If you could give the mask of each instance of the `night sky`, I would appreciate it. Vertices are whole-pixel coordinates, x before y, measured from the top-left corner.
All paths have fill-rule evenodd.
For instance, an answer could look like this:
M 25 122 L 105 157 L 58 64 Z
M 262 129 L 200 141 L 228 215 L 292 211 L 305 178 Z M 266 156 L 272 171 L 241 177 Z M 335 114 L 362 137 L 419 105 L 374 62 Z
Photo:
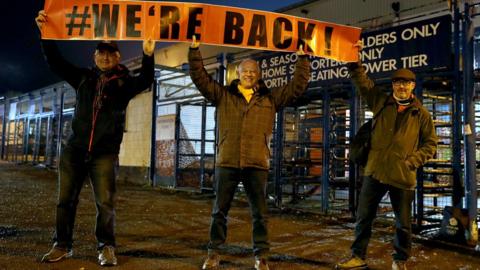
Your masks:
M 10 2 L 2 7 L 2 16 L 0 16 L 0 24 L 2 28 L 2 40 L 0 44 L 0 97 L 8 92 L 12 93 L 23 93 L 38 89 L 61 80 L 61 79 L 51 72 L 46 64 L 41 51 L 39 41 L 39 33 L 34 20 L 39 10 L 43 8 L 43 0 L 19 0 Z M 92 66 L 93 62 L 92 54 L 97 41 L 58 41 L 63 56 L 73 63 L 79 66 Z M 234 6 L 269 11 L 274 11 L 280 8 L 303 1 L 299 0 L 261 1 L 255 0 L 229 1 L 225 0 L 200 0 L 196 1 L 170 1 L 174 2 L 192 2 Z M 135 41 L 123 41 L 119 44 L 123 59 L 129 59 L 139 55 L 141 51 L 142 43 Z M 157 43 L 157 49 L 169 43 Z

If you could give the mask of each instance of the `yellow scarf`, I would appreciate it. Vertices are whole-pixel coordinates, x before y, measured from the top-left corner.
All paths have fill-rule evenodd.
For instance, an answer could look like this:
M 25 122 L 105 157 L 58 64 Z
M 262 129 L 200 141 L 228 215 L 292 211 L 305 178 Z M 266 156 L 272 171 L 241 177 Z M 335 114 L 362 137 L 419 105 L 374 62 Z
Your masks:
M 246 100 L 248 104 L 249 103 L 254 93 L 254 91 L 251 87 L 251 89 L 249 89 L 242 87 L 239 83 L 238 88 L 239 90 Z

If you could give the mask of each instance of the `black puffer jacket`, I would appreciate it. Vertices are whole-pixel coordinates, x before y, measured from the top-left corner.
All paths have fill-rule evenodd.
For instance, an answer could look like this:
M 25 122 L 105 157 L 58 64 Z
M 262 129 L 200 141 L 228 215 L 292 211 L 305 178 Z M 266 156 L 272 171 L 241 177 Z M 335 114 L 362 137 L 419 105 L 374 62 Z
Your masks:
M 111 71 L 103 72 L 96 68 L 89 69 L 76 67 L 62 57 L 54 41 L 42 40 L 42 44 L 45 56 L 50 67 L 54 72 L 70 84 L 76 91 L 76 99 L 75 114 L 72 123 L 72 134 L 68 141 L 68 145 L 77 148 L 88 151 L 90 147 L 91 154 L 118 154 L 123 135 L 125 120 L 125 111 L 129 102 L 134 96 L 150 87 L 154 78 L 154 57 L 144 55 L 139 76 L 131 76 L 128 69 L 121 65 Z M 94 106 L 96 95 L 100 95 L 96 102 L 95 111 Z

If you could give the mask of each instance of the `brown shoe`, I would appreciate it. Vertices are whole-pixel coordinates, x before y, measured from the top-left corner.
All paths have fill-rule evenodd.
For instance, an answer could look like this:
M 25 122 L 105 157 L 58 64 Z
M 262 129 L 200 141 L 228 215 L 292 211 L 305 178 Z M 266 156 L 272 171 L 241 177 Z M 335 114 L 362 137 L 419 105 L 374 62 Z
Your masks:
M 215 252 L 209 251 L 208 255 L 203 264 L 202 269 L 203 270 L 211 270 L 218 269 L 220 264 L 220 256 Z
M 98 263 L 102 266 L 116 266 L 117 264 L 117 259 L 115 256 L 114 247 L 112 246 L 105 246 L 99 251 L 98 258 Z
M 255 269 L 258 270 L 269 270 L 268 264 L 266 259 L 262 257 L 255 257 Z
M 59 247 L 55 244 L 53 246 L 48 253 L 47 253 L 42 257 L 41 262 L 47 263 L 51 263 L 58 262 L 64 259 L 72 257 L 73 253 L 74 252 L 70 249 L 63 248 Z
M 368 267 L 365 261 L 359 257 L 353 256 L 351 258 L 341 263 L 338 263 L 335 267 L 335 269 L 340 270 L 353 270 L 368 269 Z

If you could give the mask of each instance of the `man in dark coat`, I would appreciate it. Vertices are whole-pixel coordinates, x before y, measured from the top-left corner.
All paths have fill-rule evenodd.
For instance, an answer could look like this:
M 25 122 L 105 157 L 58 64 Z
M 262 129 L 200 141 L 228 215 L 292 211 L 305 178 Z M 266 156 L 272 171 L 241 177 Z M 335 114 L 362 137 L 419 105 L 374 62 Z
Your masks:
M 266 258 L 269 248 L 266 213 L 267 213 L 266 191 L 270 154 L 270 140 L 276 111 L 303 94 L 307 87 L 310 74 L 310 67 L 308 57 L 300 50 L 295 72 L 292 80 L 285 86 L 269 90 L 260 79 L 260 70 L 256 61 L 251 59 L 247 59 L 241 62 L 237 71 L 238 79 L 233 81 L 229 86 L 225 86 L 212 79 L 204 68 L 199 46 L 194 37 L 189 53 L 190 77 L 205 98 L 214 103 L 216 110 L 219 139 L 218 140 L 215 178 L 216 188 L 216 197 L 212 212 L 212 220 L 210 230 L 210 241 L 208 245 L 208 255 L 202 269 L 216 269 L 219 265 L 219 258 L 218 251 L 221 245 L 225 243 L 227 232 L 227 216 L 237 185 L 241 181 L 244 187 L 249 201 L 253 223 L 253 245 L 256 269 L 268 269 Z
M 154 54 L 155 42 L 151 40 L 144 41 L 142 67 L 139 76 L 131 76 L 127 68 L 120 64 L 120 53 L 115 42 L 100 42 L 97 46 L 94 54 L 95 68 L 89 69 L 76 67 L 62 58 L 58 49 L 53 41 L 47 40 L 42 40 L 42 45 L 45 56 L 50 68 L 73 87 L 76 91 L 76 100 L 75 113 L 72 123 L 72 133 L 66 145 L 62 150 L 59 167 L 59 192 L 56 216 L 56 227 L 53 248 L 41 258 L 43 262 L 56 262 L 72 256 L 73 229 L 79 194 L 86 176 L 90 177 L 95 197 L 97 213 L 95 234 L 98 242 L 98 260 L 100 265 L 105 266 L 117 265 L 117 260 L 114 252 L 115 242 L 114 230 L 115 220 L 115 176 L 114 169 L 123 136 L 125 117 L 125 111 L 129 101 L 136 95 L 150 87 L 154 78 Z M 40 30 L 49 18 L 43 9 L 35 19 Z
M 406 269 L 406 262 L 410 255 L 411 245 L 411 207 L 415 192 L 417 169 L 435 155 L 438 140 L 431 115 L 414 94 L 416 76 L 411 70 L 402 68 L 395 71 L 391 77 L 393 90 L 391 94 L 386 94 L 369 79 L 361 63 L 350 63 L 349 68 L 351 79 L 372 112 L 376 115 L 371 138 L 371 149 L 368 156 L 368 160 L 363 172 L 364 176 L 359 199 L 355 232 L 355 239 L 351 247 L 352 257 L 347 261 L 337 264 L 336 269 L 368 269 L 365 260 L 368 243 L 371 236 L 372 224 L 376 216 L 378 206 L 382 198 L 388 191 L 395 216 L 395 232 L 392 270 Z M 362 43 L 355 45 L 361 48 Z

